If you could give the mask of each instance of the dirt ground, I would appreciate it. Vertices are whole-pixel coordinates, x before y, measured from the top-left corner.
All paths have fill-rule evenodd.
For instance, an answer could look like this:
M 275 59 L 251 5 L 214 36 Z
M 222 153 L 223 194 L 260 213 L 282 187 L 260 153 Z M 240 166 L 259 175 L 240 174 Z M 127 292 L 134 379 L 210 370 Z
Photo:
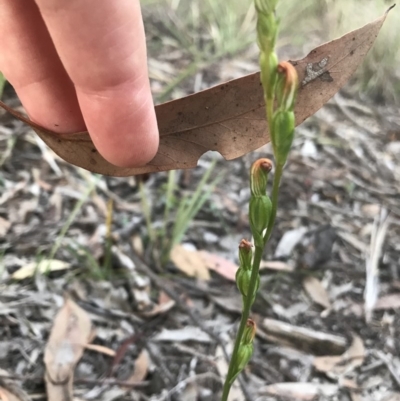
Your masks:
M 197 251 L 206 250 L 212 258 L 206 280 L 186 276 L 185 268 L 170 262 L 161 270 L 154 264 L 138 183 L 144 182 L 147 201 L 152 207 L 152 224 L 162 226 L 167 172 L 143 177 L 118 178 L 98 177 L 66 164 L 46 148 L 29 128 L 1 111 L 0 118 L 0 370 L 0 388 L 17 391 L 19 399 L 46 400 L 43 355 L 56 314 L 67 296 L 88 313 L 95 331 L 75 370 L 74 393 L 76 400 L 218 400 L 227 366 L 224 353 L 231 350 L 240 314 L 240 298 L 232 278 L 237 261 L 237 247 L 242 238 L 250 238 L 247 216 L 249 166 L 260 156 L 272 157 L 269 145 L 240 159 L 228 162 L 211 153 L 204 156 L 195 170 L 178 172 L 179 195 L 192 193 L 214 158 L 218 159 L 213 175 L 222 174 L 222 178 L 186 233 L 183 243 Z M 261 400 L 337 400 L 400 401 L 400 116 L 394 106 L 376 105 L 346 89 L 298 128 L 292 152 L 284 174 L 276 227 L 263 259 L 260 293 L 252 313 L 258 327 L 254 356 L 239 385 L 233 389 L 232 399 Z M 227 59 L 185 79 L 170 97 L 181 95 L 251 72 L 258 67 L 253 52 L 249 61 Z M 111 269 L 105 273 L 98 270 L 107 257 L 107 201 L 113 199 Z M 45 274 L 29 273 L 28 265 L 50 257 L 65 263 L 59 270 L 55 267 Z M 3 98 L 15 109 L 20 104 L 9 86 Z M 161 83 L 152 78 L 153 89 L 157 91 Z M 23 267 L 27 277 L 15 275 Z

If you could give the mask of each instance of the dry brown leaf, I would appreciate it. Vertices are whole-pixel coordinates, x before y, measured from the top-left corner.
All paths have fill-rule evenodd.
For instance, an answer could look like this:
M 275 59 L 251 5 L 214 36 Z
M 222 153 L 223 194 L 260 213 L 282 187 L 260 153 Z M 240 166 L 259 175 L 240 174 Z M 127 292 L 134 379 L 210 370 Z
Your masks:
M 194 167 L 202 154 L 209 150 L 219 151 L 227 160 L 239 157 L 262 146 L 269 141 L 265 116 L 265 109 L 259 73 L 255 73 L 186 97 L 157 106 L 156 112 L 160 134 L 160 146 L 156 156 L 147 166 L 140 168 L 119 168 L 108 163 L 96 150 L 88 132 L 69 134 L 56 134 L 32 122 L 0 101 L 0 106 L 7 110 L 17 118 L 31 126 L 47 145 L 66 161 L 96 173 L 114 176 L 126 176 L 166 170 L 188 168 Z M 292 61 L 303 84 L 300 89 L 295 110 L 296 124 L 300 124 L 324 105 L 347 81 L 360 64 L 373 44 L 386 17 L 386 14 L 377 20 L 313 50 L 303 60 Z
M 314 277 L 310 276 L 303 279 L 303 286 L 308 294 L 314 302 L 324 307 L 324 308 L 331 309 L 331 304 L 328 293 L 319 280 Z
M 134 369 L 132 374 L 127 380 L 128 383 L 135 384 L 140 383 L 144 380 L 147 375 L 150 363 L 150 359 L 148 353 L 146 349 L 143 349 L 135 361 Z
M 202 280 L 210 280 L 210 275 L 207 266 L 201 253 L 197 251 L 193 250 L 189 250 L 179 244 L 173 247 L 170 254 L 171 261 L 175 264 L 177 268 L 186 274 L 191 277 L 195 277 Z
M 48 398 L 49 401 L 58 401 L 64 399 L 73 399 L 73 393 L 72 386 L 75 366 L 83 354 L 84 344 L 87 344 L 91 337 L 91 322 L 88 314 L 70 299 L 66 298 L 63 306 L 56 315 L 47 345 L 45 349 L 44 360 L 46 367 L 46 383 Z M 66 397 L 67 394 L 70 398 Z
M 365 348 L 362 340 L 359 336 L 354 336 L 353 341 L 351 345 L 347 351 L 340 356 L 330 356 L 318 357 L 314 358 L 313 365 L 318 371 L 326 373 L 335 376 L 339 376 L 343 375 L 352 371 L 363 364 L 365 356 Z
M 175 305 L 175 301 L 168 296 L 164 291 L 160 291 L 158 299 L 158 304 L 153 305 L 153 307 L 151 310 L 142 312 L 142 316 L 150 317 L 165 313 L 172 309 Z
M 231 281 L 235 281 L 235 277 L 238 266 L 234 263 L 218 255 L 204 251 L 199 251 L 208 269 L 214 270 L 215 272 Z

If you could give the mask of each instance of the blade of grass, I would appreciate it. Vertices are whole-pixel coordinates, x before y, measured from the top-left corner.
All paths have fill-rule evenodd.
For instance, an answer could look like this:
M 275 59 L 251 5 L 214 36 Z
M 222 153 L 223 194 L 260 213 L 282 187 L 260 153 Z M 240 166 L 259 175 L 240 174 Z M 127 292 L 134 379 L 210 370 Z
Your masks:
M 192 196 L 187 201 L 187 203 L 184 208 L 177 213 L 176 220 L 173 231 L 172 236 L 172 245 L 179 243 L 182 239 L 190 223 L 208 198 L 213 188 L 211 186 L 204 194 L 204 189 L 213 170 L 216 164 L 216 160 L 213 160 L 210 166 L 197 186 L 196 190 Z
M 1 99 L 3 94 L 4 88 L 5 85 L 7 80 L 5 78 L 2 72 L 0 72 L 0 99 Z
M 146 194 L 144 185 L 142 181 L 141 180 L 139 184 L 139 188 L 140 194 L 142 207 L 148 233 L 149 238 L 152 243 L 155 244 L 157 240 L 157 235 L 152 225 L 151 218 L 151 211 L 149 202 L 147 202 L 147 196 Z
M 60 233 L 56 239 L 54 244 L 49 254 L 48 259 L 52 260 L 57 252 L 65 236 L 85 202 L 86 202 L 92 192 L 96 188 L 96 183 L 99 179 L 99 176 L 92 176 L 92 180 L 88 188 L 79 201 L 75 205 L 69 217 L 64 225 L 61 230 Z

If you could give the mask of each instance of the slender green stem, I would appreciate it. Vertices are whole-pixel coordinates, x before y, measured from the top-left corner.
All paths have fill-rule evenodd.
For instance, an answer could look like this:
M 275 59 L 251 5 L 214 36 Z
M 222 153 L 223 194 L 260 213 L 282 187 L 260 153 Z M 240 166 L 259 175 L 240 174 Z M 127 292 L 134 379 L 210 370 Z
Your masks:
M 284 166 L 280 164 L 279 163 L 276 167 L 275 171 L 273 184 L 272 195 L 271 199 L 272 205 L 271 215 L 270 219 L 266 233 L 264 237 L 264 243 L 266 244 L 268 241 L 271 235 L 274 225 L 277 212 L 278 200 L 279 192 L 279 188 Z
M 244 304 L 240 323 L 236 338 L 234 347 L 231 358 L 227 376 L 226 377 L 223 390 L 222 401 L 227 401 L 231 386 L 233 385 L 232 379 L 233 369 L 235 365 L 238 352 L 246 324 L 249 317 L 253 299 L 253 295 L 256 291 L 257 279 L 259 272 L 260 263 L 261 261 L 264 248 L 262 247 L 256 247 L 255 250 L 252 268 L 252 271 L 248 293 L 249 294 L 246 299 Z

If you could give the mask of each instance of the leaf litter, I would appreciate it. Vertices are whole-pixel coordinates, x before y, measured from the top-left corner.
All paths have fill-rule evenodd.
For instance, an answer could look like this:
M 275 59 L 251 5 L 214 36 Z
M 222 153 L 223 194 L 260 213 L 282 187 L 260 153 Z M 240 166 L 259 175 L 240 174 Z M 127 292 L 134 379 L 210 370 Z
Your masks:
M 69 350 L 78 350 L 79 361 L 70 359 L 66 389 L 78 399 L 121 400 L 150 397 L 164 399 L 166 394 L 193 396 L 187 388 L 194 386 L 196 395 L 217 401 L 221 386 L 217 361 L 224 357 L 238 320 L 238 293 L 233 281 L 213 272 L 207 281 L 200 283 L 178 271 L 172 261 L 159 276 L 159 281 L 141 269 L 140 260 L 152 267 L 147 250 L 147 234 L 141 211 L 137 178 L 101 178 L 78 212 L 53 259 L 70 264 L 69 268 L 16 281 L 11 277 L 19 268 L 49 256 L 56 237 L 87 187 L 90 177 L 55 156 L 45 156 L 30 129 L 3 113 L 0 120 L 6 130 L 0 130 L 0 152 L 6 151 L 9 135 L 17 135 L 16 143 L 0 168 L 0 215 L 7 223 L 5 236 L 0 238 L 0 367 L 7 371 L 7 381 L 34 399 L 48 400 L 44 390 L 45 367 L 43 357 L 57 313 L 63 308 L 65 294 L 86 314 L 94 330 L 85 329 Z M 400 211 L 395 194 L 400 192 L 399 154 L 396 145 L 400 142 L 398 112 L 394 107 L 371 104 L 344 90 L 297 130 L 296 141 L 283 179 L 280 208 L 270 247 L 264 255 L 265 268 L 261 274 L 261 291 L 253 311 L 260 319 L 254 357 L 236 393 L 238 399 L 262 397 L 269 401 L 294 394 L 297 400 L 312 397 L 331 399 L 361 396 L 363 400 L 394 400 L 398 389 L 398 364 L 400 329 L 399 308 Z M 229 163 L 229 170 L 186 235 L 184 241 L 237 265 L 237 236 L 250 237 L 246 221 L 248 169 L 261 150 Z M 390 213 L 390 221 L 378 260 L 379 296 L 372 312 L 371 324 L 365 321 L 363 307 L 366 284 L 366 252 L 370 246 L 374 219 L 383 205 Z M 113 244 L 111 269 L 106 280 L 99 281 L 96 274 L 103 266 L 105 255 L 104 235 L 93 235 L 105 221 L 104 205 L 111 196 L 114 200 Z M 144 184 L 156 202 L 155 223 L 162 222 L 162 187 L 168 179 L 164 173 L 152 175 Z M 308 233 L 277 261 L 274 256 L 280 241 L 286 232 L 304 226 Z M 194 191 L 212 155 L 206 155 L 188 177 L 178 174 L 180 191 Z M 315 359 L 336 358 L 330 373 L 319 372 L 312 366 Z M 331 303 L 328 314 L 322 313 L 316 300 L 322 285 Z M 308 299 L 302 281 L 311 275 L 318 278 L 317 291 Z M 366 356 L 351 358 L 353 340 L 360 337 Z M 17 110 L 19 102 L 9 88 L 5 95 L 8 104 Z M 312 141 L 319 157 L 303 151 L 304 143 Z M 139 260 L 129 244 L 141 242 Z M 339 236 L 333 243 L 327 227 L 331 227 Z M 66 322 L 56 325 L 64 334 L 64 345 L 70 342 L 62 329 Z M 219 158 L 218 166 L 222 171 L 228 165 Z M 184 95 L 192 92 L 192 85 L 182 88 Z M 223 206 L 227 193 L 232 207 Z M 211 232 L 219 241 L 207 242 Z M 161 333 L 169 340 L 155 341 Z M 270 155 L 268 147 L 262 147 L 263 155 Z M 304 86 L 317 85 L 318 77 Z

